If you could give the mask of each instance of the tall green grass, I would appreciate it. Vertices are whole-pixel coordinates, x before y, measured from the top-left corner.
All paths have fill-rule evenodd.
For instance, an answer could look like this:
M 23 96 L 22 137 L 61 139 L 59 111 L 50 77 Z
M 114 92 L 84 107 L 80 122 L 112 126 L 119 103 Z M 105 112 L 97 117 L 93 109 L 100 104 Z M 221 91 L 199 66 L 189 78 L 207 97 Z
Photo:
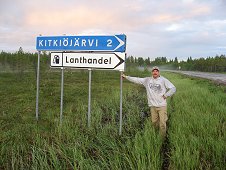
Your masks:
M 60 85 L 60 72 L 41 72 L 40 87 L 40 118 L 37 123 L 35 119 L 35 88 L 36 81 L 33 73 L 24 73 L 23 79 L 18 79 L 16 74 L 6 73 L 1 74 L 0 90 L 1 106 L 0 110 L 1 120 L 0 147 L 1 151 L 0 158 L 0 168 L 5 169 L 107 169 L 144 169 L 145 167 L 158 170 L 161 165 L 160 151 L 161 143 L 159 135 L 155 133 L 151 127 L 150 122 L 148 122 L 142 131 L 141 116 L 140 118 L 141 106 L 146 106 L 146 101 L 145 90 L 127 82 L 124 83 L 123 133 L 122 137 L 118 135 L 119 123 L 119 94 L 120 88 L 119 83 L 120 77 L 120 73 L 95 71 L 93 72 L 92 91 L 92 108 L 91 127 L 87 128 L 88 78 L 88 71 L 65 72 L 64 108 L 63 123 L 61 127 L 59 123 Z
M 226 137 L 225 133 L 226 99 L 224 88 L 216 87 L 205 80 L 189 79 L 179 75 L 165 74 L 174 81 L 177 88 L 177 93 L 171 102 L 172 112 L 170 116 L 170 120 L 169 137 L 171 150 L 170 167 L 172 169 L 225 169 L 225 158 L 226 145 L 225 141 Z
M 35 108 L 36 82 L 34 73 L 25 73 L 19 77 L 14 73 L 0 73 L 0 169 L 142 169 L 162 169 L 163 155 L 161 150 L 163 142 L 158 132 L 154 131 L 149 119 L 143 120 L 140 113 L 148 111 L 145 89 L 141 86 L 133 84 L 127 81 L 123 82 L 123 127 L 122 136 L 118 136 L 119 130 L 119 108 L 120 74 L 116 72 L 104 71 L 93 71 L 92 76 L 92 106 L 91 127 L 87 128 L 88 80 L 88 71 L 66 71 L 65 74 L 63 123 L 61 127 L 59 122 L 60 104 L 60 71 L 41 71 L 40 92 L 40 118 L 37 123 L 35 119 Z M 170 116 L 168 137 L 170 150 L 170 169 L 220 169 L 224 166 L 225 136 L 225 95 L 222 90 L 207 82 L 192 80 L 175 74 L 163 73 L 177 86 L 177 92 L 173 99 L 169 99 L 169 112 Z M 149 76 L 149 72 L 130 72 L 131 75 L 144 77 Z

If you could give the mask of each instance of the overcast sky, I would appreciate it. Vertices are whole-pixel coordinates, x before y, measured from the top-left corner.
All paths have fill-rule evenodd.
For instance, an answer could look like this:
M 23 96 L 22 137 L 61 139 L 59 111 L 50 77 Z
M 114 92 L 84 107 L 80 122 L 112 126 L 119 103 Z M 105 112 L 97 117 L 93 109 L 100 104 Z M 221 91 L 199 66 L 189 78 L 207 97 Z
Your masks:
M 217 54 L 226 54 L 226 0 L 110 0 L 35 0 L 0 0 L 0 50 L 12 52 L 18 50 L 20 46 L 26 51 L 34 52 L 36 44 L 36 37 L 40 34 L 47 36 L 56 35 L 77 35 L 81 34 L 86 35 L 110 35 L 123 33 L 127 35 L 127 54 L 139 57 L 148 57 L 152 58 L 166 56 L 168 59 L 178 57 L 180 61 L 190 56 L 194 58 L 213 56 Z

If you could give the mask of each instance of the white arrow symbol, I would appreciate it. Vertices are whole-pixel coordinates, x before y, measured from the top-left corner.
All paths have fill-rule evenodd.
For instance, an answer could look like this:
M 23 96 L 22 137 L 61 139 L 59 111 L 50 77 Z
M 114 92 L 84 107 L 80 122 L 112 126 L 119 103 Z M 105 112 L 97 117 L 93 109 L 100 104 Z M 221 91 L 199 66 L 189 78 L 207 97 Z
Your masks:
M 116 36 L 114 37 L 118 40 L 119 44 L 114 50 L 115 51 L 119 48 L 125 44 L 125 42 L 121 40 L 121 39 Z

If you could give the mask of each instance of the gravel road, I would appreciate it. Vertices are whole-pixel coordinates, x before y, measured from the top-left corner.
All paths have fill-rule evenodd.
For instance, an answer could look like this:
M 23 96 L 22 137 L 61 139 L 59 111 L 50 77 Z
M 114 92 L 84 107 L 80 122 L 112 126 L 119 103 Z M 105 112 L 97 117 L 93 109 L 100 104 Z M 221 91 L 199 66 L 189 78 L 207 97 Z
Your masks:
M 168 71 L 175 72 L 183 74 L 194 77 L 198 77 L 207 79 L 212 80 L 217 83 L 226 85 L 226 74 L 216 73 L 199 72 L 193 71 L 176 71 L 166 70 Z

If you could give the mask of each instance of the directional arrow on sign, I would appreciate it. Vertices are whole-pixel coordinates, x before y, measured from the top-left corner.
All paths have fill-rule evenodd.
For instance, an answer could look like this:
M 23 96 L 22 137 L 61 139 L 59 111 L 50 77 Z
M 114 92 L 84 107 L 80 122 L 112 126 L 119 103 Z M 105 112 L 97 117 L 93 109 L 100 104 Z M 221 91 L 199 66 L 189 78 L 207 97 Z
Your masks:
M 115 69 L 116 68 L 125 62 L 125 56 L 124 58 L 123 56 L 124 59 L 123 59 L 119 56 L 116 54 L 115 53 L 116 56 L 119 60 L 118 64 L 113 68 Z
M 71 53 L 67 52 L 69 53 L 51 53 L 51 67 L 65 67 L 82 68 L 86 68 L 105 69 L 118 70 L 122 71 L 124 70 L 125 58 L 125 53 L 78 53 Z M 60 64 L 55 64 L 58 63 Z
M 114 49 L 114 51 L 118 51 L 116 50 L 125 45 L 125 42 L 121 40 L 121 39 L 116 36 L 115 37 L 118 41 L 119 42 L 118 46 Z
M 97 36 L 41 36 L 37 37 L 36 45 L 36 49 L 40 51 L 98 51 L 119 52 L 125 52 L 126 48 L 126 35 L 122 34 L 118 35 L 112 35 L 108 36 L 103 35 Z

